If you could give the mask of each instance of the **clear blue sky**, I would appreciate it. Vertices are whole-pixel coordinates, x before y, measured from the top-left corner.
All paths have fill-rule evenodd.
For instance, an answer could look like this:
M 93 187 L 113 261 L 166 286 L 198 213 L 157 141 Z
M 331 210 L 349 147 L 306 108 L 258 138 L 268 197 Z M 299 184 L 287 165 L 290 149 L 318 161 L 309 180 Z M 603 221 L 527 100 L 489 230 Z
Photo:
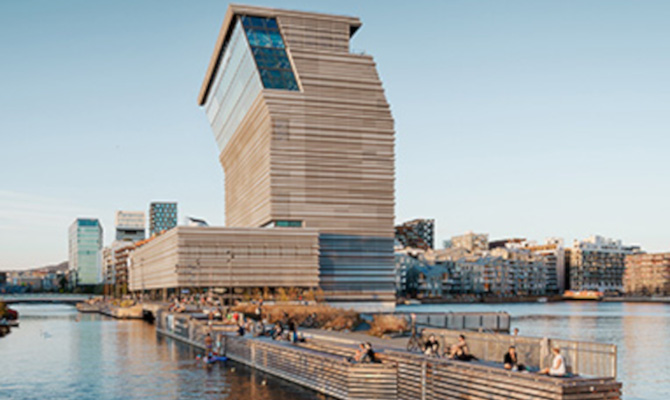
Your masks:
M 670 249 L 670 2 L 662 0 L 508 1 L 259 1 L 252 4 L 359 16 L 364 21 L 351 46 L 374 55 L 396 120 L 397 140 L 396 220 L 434 216 L 439 240 L 470 230 L 490 233 L 491 237 L 521 236 L 541 240 L 552 235 L 571 240 L 597 233 L 641 245 L 650 252 Z M 77 216 L 100 217 L 108 244 L 111 240 L 115 209 L 146 210 L 151 200 L 178 200 L 180 214 L 205 218 L 212 224 L 224 224 L 223 174 L 211 130 L 195 100 L 228 4 L 224 1 L 176 1 L 7 0 L 0 2 L 0 269 L 35 266 L 67 259 L 67 227 Z

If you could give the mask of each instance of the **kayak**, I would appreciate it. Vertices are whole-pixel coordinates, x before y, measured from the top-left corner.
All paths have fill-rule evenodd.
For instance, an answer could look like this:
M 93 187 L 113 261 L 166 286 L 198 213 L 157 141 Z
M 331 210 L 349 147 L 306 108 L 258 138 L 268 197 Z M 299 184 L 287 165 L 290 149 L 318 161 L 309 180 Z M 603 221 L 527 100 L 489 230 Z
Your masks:
M 223 356 L 212 356 L 207 358 L 207 363 L 212 363 L 220 361 L 223 362 L 223 361 L 227 361 L 227 357 Z

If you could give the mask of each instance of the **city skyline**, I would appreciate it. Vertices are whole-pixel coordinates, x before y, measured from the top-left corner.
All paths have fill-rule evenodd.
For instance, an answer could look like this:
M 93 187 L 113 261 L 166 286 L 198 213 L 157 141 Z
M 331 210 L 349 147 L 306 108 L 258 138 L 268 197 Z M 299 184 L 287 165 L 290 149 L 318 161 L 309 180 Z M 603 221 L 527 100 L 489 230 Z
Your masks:
M 581 5 L 575 15 L 576 6 L 512 1 L 503 6 L 487 1 L 488 6 L 450 2 L 434 6 L 427 2 L 408 5 L 393 2 L 386 10 L 370 3 L 338 2 L 321 3 L 261 1 L 252 4 L 361 16 L 364 26 L 352 45 L 374 54 L 396 122 L 397 142 L 396 223 L 422 216 L 436 219 L 436 242 L 466 231 L 490 232 L 491 237 L 565 237 L 566 243 L 595 234 L 622 239 L 626 244 L 640 244 L 647 252 L 668 250 L 670 235 L 662 229 L 670 220 L 663 203 L 670 189 L 662 184 L 670 171 L 662 150 L 670 143 L 662 105 L 670 99 L 669 84 L 662 80 L 670 62 L 662 39 L 670 28 L 661 24 L 670 7 L 656 1 L 635 7 L 612 1 L 606 14 L 599 7 Z M 120 209 L 148 211 L 149 202 L 168 198 L 179 202 L 181 215 L 202 217 L 213 225 L 224 225 L 223 177 L 207 120 L 193 101 L 228 2 L 206 2 L 185 6 L 174 3 L 152 9 L 151 3 L 92 5 L 76 2 L 40 3 L 40 18 L 32 18 L 30 3 L 0 5 L 0 48 L 11 58 L 1 82 L 6 89 L 0 96 L 0 169 L 13 172 L 0 176 L 0 269 L 18 269 L 59 262 L 67 258 L 67 227 L 78 217 L 99 218 L 105 230 L 105 245 L 111 242 L 114 212 Z M 397 33 L 400 22 L 418 26 Z M 433 45 L 411 46 L 428 37 Z M 533 31 L 544 23 L 544 31 Z

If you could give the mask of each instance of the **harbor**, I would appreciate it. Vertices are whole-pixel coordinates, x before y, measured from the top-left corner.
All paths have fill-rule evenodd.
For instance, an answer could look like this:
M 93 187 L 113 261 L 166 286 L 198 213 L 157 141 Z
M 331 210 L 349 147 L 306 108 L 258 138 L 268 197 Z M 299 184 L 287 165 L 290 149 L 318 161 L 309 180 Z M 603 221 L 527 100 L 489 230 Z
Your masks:
M 18 304 L 14 306 L 22 315 L 21 327 L 0 341 L 0 351 L 5 359 L 13 364 L 39 355 L 51 365 L 19 366 L 0 378 L 0 387 L 21 398 L 21 391 L 44 380 L 35 375 L 54 376 L 51 368 L 73 371 L 63 383 L 50 383 L 60 398 L 69 399 L 67 384 L 81 385 L 82 374 L 88 370 L 93 381 L 89 384 L 94 392 L 100 387 L 99 379 L 114 370 L 122 376 L 107 379 L 129 379 L 131 387 L 129 398 L 139 398 L 160 389 L 160 384 L 152 388 L 145 385 L 134 387 L 142 379 L 167 379 L 163 398 L 183 398 L 185 393 L 179 390 L 193 390 L 193 396 L 201 392 L 200 384 L 215 385 L 208 390 L 228 399 L 227 389 L 233 390 L 226 382 L 233 370 L 245 371 L 244 386 L 248 389 L 253 384 L 257 393 L 267 393 L 261 399 L 277 400 L 284 397 L 272 397 L 272 393 L 306 393 L 306 397 L 292 396 L 302 399 L 321 398 L 318 391 L 301 384 L 291 383 L 268 370 L 250 368 L 252 360 L 238 354 L 247 346 L 259 346 L 259 353 L 278 350 L 289 351 L 292 345 L 248 338 L 242 340 L 232 337 L 228 344 L 237 343 L 237 353 L 231 350 L 231 361 L 216 364 L 208 373 L 195 358 L 204 352 L 199 341 L 188 344 L 183 340 L 158 333 L 159 320 L 153 325 L 137 320 L 116 320 L 97 314 L 78 314 L 73 306 L 40 304 L 30 305 Z M 670 323 L 670 312 L 665 305 L 614 303 L 581 303 L 537 304 L 440 306 L 436 305 L 404 307 L 399 311 L 439 312 L 435 308 L 451 309 L 455 312 L 490 312 L 492 307 L 503 308 L 512 316 L 511 327 L 520 329 L 522 336 L 541 338 L 547 335 L 569 340 L 594 341 L 617 346 L 616 381 L 622 383 L 622 398 L 626 400 L 663 400 L 670 387 L 670 382 L 663 379 L 670 369 L 668 350 L 653 344 L 668 341 L 666 330 Z M 303 334 L 313 336 L 313 344 L 329 348 L 332 355 L 325 358 L 342 363 L 345 356 L 333 355 L 336 349 L 349 349 L 364 338 L 371 341 L 382 357 L 396 357 L 397 347 L 406 343 L 407 338 L 381 339 L 358 333 L 317 332 L 306 328 Z M 546 383 L 545 377 L 504 371 L 499 367 L 465 363 L 460 368 L 448 360 L 435 359 L 426 361 L 427 383 L 426 390 L 443 386 L 449 380 L 439 371 L 455 369 L 460 376 L 470 370 L 491 378 L 497 376 L 509 380 L 509 374 L 522 377 L 514 385 L 528 382 L 539 387 Z M 404 377 L 421 371 L 420 364 L 401 366 Z M 474 333 L 466 334 L 474 351 L 478 352 Z M 406 387 L 421 391 L 421 379 Z M 166 354 L 161 362 L 152 359 L 156 354 Z M 125 375 L 143 370 L 141 374 L 132 379 Z M 442 387 L 438 392 L 443 394 L 454 389 Z M 76 342 L 88 337 L 86 347 Z M 98 398 L 118 398 L 109 393 Z M 121 373 L 123 365 L 129 365 L 131 369 Z M 656 371 L 649 370 L 645 365 L 655 365 Z M 300 351 L 308 350 L 309 339 Z M 418 355 L 407 358 L 419 360 L 424 357 Z M 633 342 L 628 340 L 634 336 L 641 338 Z M 290 388 L 289 392 L 282 391 L 278 388 Z M 186 373 L 190 378 L 178 377 Z

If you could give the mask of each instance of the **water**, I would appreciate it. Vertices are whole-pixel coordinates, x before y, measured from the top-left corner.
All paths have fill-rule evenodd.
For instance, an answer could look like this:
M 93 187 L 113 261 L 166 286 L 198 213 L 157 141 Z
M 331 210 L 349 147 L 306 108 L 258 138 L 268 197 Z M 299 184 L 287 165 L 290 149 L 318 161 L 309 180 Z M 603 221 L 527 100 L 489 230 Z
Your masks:
M 208 369 L 195 361 L 198 350 L 173 340 L 156 335 L 154 327 L 141 321 L 119 321 L 92 314 L 81 315 L 78 322 L 75 308 L 58 305 L 16 305 L 15 309 L 20 313 L 20 327 L 0 340 L 0 398 L 19 399 L 207 399 L 302 400 L 325 399 L 325 397 L 296 385 L 271 377 L 233 362 L 223 363 Z
M 618 348 L 618 378 L 623 384 L 624 400 L 670 400 L 670 305 L 662 304 L 579 302 L 564 302 L 540 304 L 542 303 L 450 305 L 427 305 L 398 307 L 403 311 L 505 311 L 513 315 L 512 328 L 517 327 L 523 336 L 551 337 L 585 341 L 594 341 L 615 344 Z
M 0 398 L 23 399 L 53 398 L 58 399 L 208 399 L 301 400 L 326 398 L 313 392 L 231 362 L 205 370 L 194 360 L 198 351 L 184 344 L 156 335 L 153 326 L 137 321 L 119 321 L 96 315 L 84 314 L 76 321 L 77 313 L 72 307 L 55 305 L 23 305 L 14 307 L 21 313 L 21 327 L 0 340 Z M 519 327 L 521 335 L 558 337 L 569 339 L 612 343 L 618 346 L 618 379 L 624 383 L 624 400 L 666 400 L 670 398 L 670 305 L 623 303 L 573 302 L 569 303 L 488 305 L 429 305 L 401 307 L 400 310 L 444 311 L 508 311 L 513 317 L 512 327 Z

